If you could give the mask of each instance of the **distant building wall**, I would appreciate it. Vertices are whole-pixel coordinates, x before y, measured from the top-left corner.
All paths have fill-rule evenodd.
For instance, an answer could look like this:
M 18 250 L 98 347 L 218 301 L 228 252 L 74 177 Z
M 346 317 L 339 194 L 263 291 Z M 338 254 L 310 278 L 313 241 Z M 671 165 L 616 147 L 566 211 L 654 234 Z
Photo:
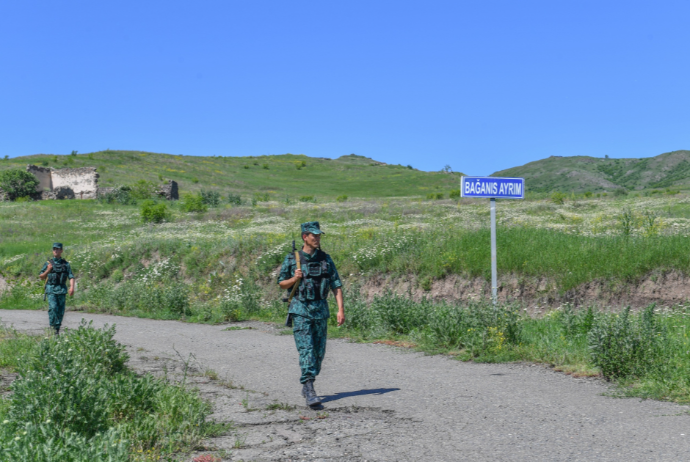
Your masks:
M 86 167 L 82 168 L 67 168 L 52 170 L 52 188 L 56 189 L 60 187 L 69 187 L 74 193 L 75 198 L 80 199 L 92 199 L 97 198 L 98 184 L 98 174 L 95 167 Z
M 39 182 L 39 184 L 36 189 L 37 192 L 51 191 L 53 189 L 52 178 L 52 168 L 39 167 L 34 165 L 30 165 L 27 167 L 27 171 L 35 175 Z

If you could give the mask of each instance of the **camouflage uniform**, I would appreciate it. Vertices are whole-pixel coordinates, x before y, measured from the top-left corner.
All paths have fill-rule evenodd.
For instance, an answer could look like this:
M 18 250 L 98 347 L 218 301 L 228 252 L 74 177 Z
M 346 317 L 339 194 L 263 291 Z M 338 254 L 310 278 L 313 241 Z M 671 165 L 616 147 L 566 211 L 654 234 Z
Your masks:
M 327 325 L 330 314 L 327 299 L 328 293 L 343 286 L 334 263 L 330 256 L 318 248 L 311 256 L 299 250 L 302 271 L 304 275 L 290 305 L 289 310 L 293 324 L 293 334 L 298 352 L 301 371 L 300 381 L 302 384 L 314 379 L 320 373 L 321 365 L 325 355 L 327 334 Z M 278 283 L 291 278 L 295 275 L 296 265 L 294 253 L 290 253 L 285 258 L 281 267 Z M 302 225 L 302 232 L 310 232 L 317 230 L 316 234 L 321 232 L 318 228 L 318 222 L 309 222 Z M 323 276 L 316 279 L 309 277 L 307 268 L 316 268 Z M 313 281 L 319 281 L 318 287 L 314 287 Z M 315 223 L 315 228 L 308 225 Z M 289 287 L 288 294 L 293 289 Z
M 74 278 L 69 262 L 61 258 L 51 258 L 50 261 L 53 266 L 52 272 L 48 274 L 45 290 L 49 304 L 49 324 L 56 332 L 59 331 L 64 316 L 66 296 L 68 292 L 67 281 Z M 49 265 L 47 261 L 41 269 L 40 274 L 44 273 Z M 62 249 L 62 244 L 56 242 L 52 247 Z

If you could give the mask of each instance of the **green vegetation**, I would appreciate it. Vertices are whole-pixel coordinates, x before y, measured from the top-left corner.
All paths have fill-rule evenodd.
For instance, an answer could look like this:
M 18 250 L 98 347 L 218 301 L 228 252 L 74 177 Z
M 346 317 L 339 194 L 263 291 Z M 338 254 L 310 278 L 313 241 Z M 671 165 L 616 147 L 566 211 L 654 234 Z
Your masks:
M 218 431 L 220 427 L 205 420 L 211 411 L 195 390 L 188 390 L 184 382 L 174 383 L 148 375 L 139 376 L 124 366 L 128 358 L 124 347 L 113 340 L 114 328 L 95 329 L 83 322 L 80 327 L 58 337 L 31 337 L 6 330 L 0 331 L 0 366 L 10 368 L 19 374 L 11 386 L 12 393 L 0 400 L 0 460 L 29 460 L 38 462 L 61 461 L 104 461 L 159 460 L 161 456 L 188 451 L 194 448 L 202 438 Z
M 679 355 L 684 347 L 685 306 L 665 313 L 614 315 L 596 310 L 573 313 L 561 310 L 537 320 L 526 316 L 518 306 L 491 307 L 471 302 L 431 303 L 421 297 L 438 297 L 437 290 L 449 276 L 486 284 L 489 279 L 489 208 L 486 200 L 426 199 L 420 198 L 327 200 L 315 195 L 303 201 L 267 191 L 220 196 L 184 191 L 180 202 L 164 202 L 166 215 L 164 223 L 142 223 L 144 204 L 155 208 L 157 203 L 130 205 L 132 188 L 119 188 L 102 201 L 47 201 L 0 204 L 0 273 L 11 287 L 0 296 L 0 308 L 41 308 L 43 288 L 35 273 L 48 256 L 50 243 L 58 241 L 66 244 L 65 256 L 78 276 L 78 290 L 69 307 L 115 314 L 211 323 L 249 319 L 282 320 L 287 312 L 276 284 L 277 271 L 294 238 L 299 241 L 299 223 L 319 220 L 327 234 L 321 244 L 333 257 L 347 286 L 348 326 L 336 331 L 359 339 L 403 341 L 432 352 L 443 352 L 478 361 L 530 360 L 550 363 L 580 373 L 603 374 L 610 379 L 632 384 L 631 394 L 687 400 L 687 389 L 680 377 L 688 368 Z M 592 284 L 621 289 L 669 272 L 690 275 L 690 201 L 685 194 L 666 194 L 595 197 L 570 193 L 557 203 L 552 200 L 498 201 L 498 274 L 516 279 L 521 286 L 544 282 L 548 293 L 557 295 Z M 407 296 L 387 294 L 367 305 L 355 296 L 357 285 L 364 293 L 370 280 L 407 282 Z M 661 362 L 677 365 L 679 376 L 662 383 L 659 368 L 649 366 Z
M 494 173 L 493 176 L 522 177 L 526 179 L 528 191 L 539 193 L 551 193 L 555 191 L 581 193 L 587 191 L 591 192 L 616 191 L 621 195 L 628 191 L 644 189 L 678 187 L 686 189 L 690 186 L 690 151 L 675 151 L 648 158 L 638 159 L 634 158 L 616 159 L 581 156 L 564 157 L 554 156 Z
M 39 164 L 46 163 L 53 168 L 94 166 L 98 168 L 100 186 L 132 185 L 140 180 L 148 182 L 160 182 L 159 177 L 169 178 L 178 182 L 182 191 L 199 193 L 201 189 L 228 192 L 249 198 L 254 192 L 274 194 L 296 198 L 305 194 L 330 200 L 344 194 L 352 198 L 368 198 L 424 195 L 430 192 L 441 192 L 445 194 L 459 186 L 460 173 L 423 172 L 398 165 L 385 165 L 363 156 L 349 155 L 336 159 L 312 158 L 302 155 L 290 154 L 252 157 L 188 156 L 129 151 L 106 150 L 87 154 L 67 155 L 37 155 L 12 158 L 0 164 L 0 171 L 12 168 L 25 169 L 27 164 Z
M 672 400 L 685 403 L 690 402 L 690 357 L 687 353 L 690 343 L 688 336 L 690 307 L 662 311 L 652 306 L 635 315 L 626 310 L 618 314 L 591 309 L 575 311 L 570 305 L 537 319 L 521 314 L 517 306 L 505 305 L 494 306 L 479 302 L 460 305 L 433 303 L 426 299 L 416 302 L 406 297 L 386 293 L 367 304 L 357 297 L 348 303 L 348 322 L 338 335 L 352 337 L 368 341 L 385 339 L 389 344 L 416 347 L 427 352 L 451 354 L 459 359 L 489 362 L 532 361 L 550 364 L 567 373 L 586 376 L 601 375 L 620 384 L 619 393 L 628 396 Z
M 32 174 L 20 169 L 10 169 L 8 170 L 0 171 L 0 189 L 7 195 L 9 200 L 16 200 L 20 198 L 29 197 L 34 194 L 39 183 L 36 177 Z
M 146 223 L 162 223 L 168 217 L 167 211 L 167 207 L 165 203 L 157 203 L 152 200 L 147 200 L 142 203 L 141 210 L 141 214 L 142 220 Z

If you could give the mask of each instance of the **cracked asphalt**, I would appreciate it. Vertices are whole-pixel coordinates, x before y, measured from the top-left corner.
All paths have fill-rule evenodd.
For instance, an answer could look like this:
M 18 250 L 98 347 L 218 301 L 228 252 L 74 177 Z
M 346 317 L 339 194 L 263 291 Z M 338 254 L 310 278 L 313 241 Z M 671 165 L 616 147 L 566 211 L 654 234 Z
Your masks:
M 611 389 L 604 381 L 569 377 L 540 366 L 464 363 L 441 356 L 430 356 L 383 345 L 349 343 L 343 340 L 330 340 L 322 372 L 316 383 L 316 390 L 326 401 L 319 412 L 307 409 L 301 396 L 297 355 L 291 335 L 281 335 L 273 326 L 260 323 L 241 323 L 252 329 L 224 330 L 229 327 L 68 312 L 65 318 L 65 327 L 75 328 L 83 317 L 96 325 L 117 324 L 117 340 L 131 347 L 132 366 L 141 370 L 155 370 L 161 361 L 180 361 L 192 354 L 194 367 L 201 372 L 209 368 L 242 389 L 223 387 L 220 382 L 197 377 L 201 391 L 214 402 L 216 420 L 232 420 L 238 427 L 234 433 L 208 441 L 209 448 L 226 449 L 228 460 L 429 461 L 538 460 L 677 461 L 690 459 L 690 408 L 671 403 L 609 397 Z M 47 312 L 0 310 L 0 321 L 23 331 L 41 331 L 47 324 Z M 283 409 L 268 410 L 279 403 Z

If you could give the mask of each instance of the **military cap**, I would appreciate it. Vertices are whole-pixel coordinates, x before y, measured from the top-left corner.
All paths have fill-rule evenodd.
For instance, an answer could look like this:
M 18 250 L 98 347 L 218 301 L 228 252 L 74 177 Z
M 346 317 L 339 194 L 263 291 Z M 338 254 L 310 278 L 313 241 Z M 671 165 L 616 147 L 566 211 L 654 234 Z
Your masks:
M 301 231 L 304 235 L 304 233 L 320 234 L 325 234 L 324 232 L 320 230 L 319 222 L 314 221 L 312 222 L 306 222 L 301 224 Z
M 58 242 L 54 242 L 56 243 L 53 243 L 53 249 L 63 249 L 63 244 Z

